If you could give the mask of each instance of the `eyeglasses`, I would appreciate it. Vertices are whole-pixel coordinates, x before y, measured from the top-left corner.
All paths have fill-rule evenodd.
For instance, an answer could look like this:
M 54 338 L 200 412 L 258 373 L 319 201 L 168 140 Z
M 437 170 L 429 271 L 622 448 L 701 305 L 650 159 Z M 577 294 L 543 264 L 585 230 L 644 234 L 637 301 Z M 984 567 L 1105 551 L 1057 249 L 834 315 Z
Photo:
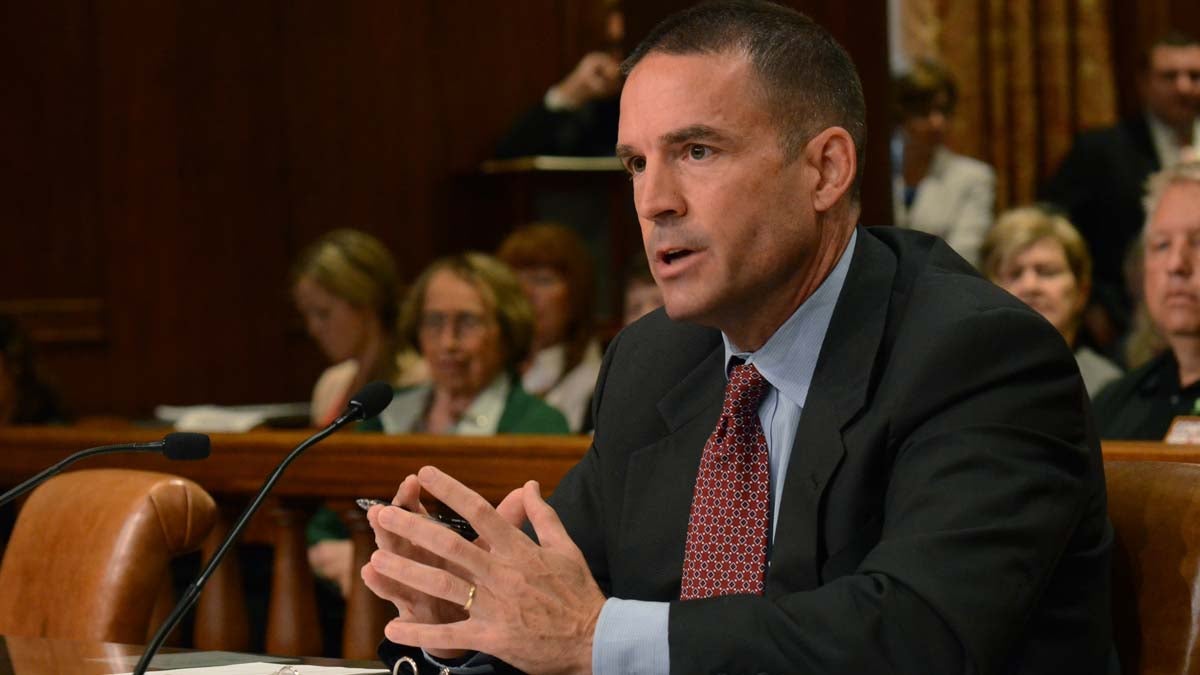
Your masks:
M 490 317 L 480 314 L 465 312 L 448 313 L 436 312 L 426 312 L 421 316 L 418 326 L 419 333 L 423 337 L 438 337 L 448 328 L 455 337 L 466 339 L 474 337 L 482 333 L 490 324 Z

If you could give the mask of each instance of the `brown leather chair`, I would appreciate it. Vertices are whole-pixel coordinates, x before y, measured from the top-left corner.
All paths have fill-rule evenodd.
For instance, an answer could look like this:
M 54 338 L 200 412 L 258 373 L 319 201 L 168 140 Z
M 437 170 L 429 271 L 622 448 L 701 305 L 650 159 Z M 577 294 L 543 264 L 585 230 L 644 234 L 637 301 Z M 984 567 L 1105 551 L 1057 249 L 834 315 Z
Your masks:
M 32 493 L 20 513 L 0 567 L 0 634 L 144 644 L 156 626 L 151 624 L 151 615 L 163 595 L 171 557 L 197 549 L 215 522 L 216 508 L 211 497 L 193 481 L 165 474 L 121 469 L 104 469 L 71 472 L 52 478 Z
M 1200 465 L 1177 462 L 1143 461 L 1110 461 L 1105 463 L 1109 514 L 1117 537 L 1113 557 L 1113 609 L 1114 633 L 1124 673 L 1131 675 L 1200 673 Z

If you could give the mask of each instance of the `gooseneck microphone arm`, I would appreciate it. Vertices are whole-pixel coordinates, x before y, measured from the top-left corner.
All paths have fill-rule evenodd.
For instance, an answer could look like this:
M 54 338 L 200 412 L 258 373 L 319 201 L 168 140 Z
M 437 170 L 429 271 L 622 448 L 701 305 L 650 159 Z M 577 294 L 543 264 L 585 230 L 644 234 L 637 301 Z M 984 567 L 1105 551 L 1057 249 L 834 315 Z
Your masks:
M 89 448 L 71 455 L 35 475 L 6 492 L 0 496 L 0 507 L 36 487 L 75 462 L 91 456 L 121 452 L 161 452 L 171 459 L 202 459 L 209 455 L 209 438 L 203 434 L 185 433 L 168 434 L 165 439 L 151 442 L 118 444 Z
M 216 568 L 288 466 L 307 449 L 353 421 L 372 418 L 390 403 L 392 392 L 390 385 L 380 382 L 372 382 L 352 398 L 345 412 L 325 428 L 305 440 L 285 457 L 267 479 L 195 580 L 189 585 L 174 608 L 148 644 L 132 674 L 144 675 L 153 657 L 169 634 L 198 599 L 199 594 Z

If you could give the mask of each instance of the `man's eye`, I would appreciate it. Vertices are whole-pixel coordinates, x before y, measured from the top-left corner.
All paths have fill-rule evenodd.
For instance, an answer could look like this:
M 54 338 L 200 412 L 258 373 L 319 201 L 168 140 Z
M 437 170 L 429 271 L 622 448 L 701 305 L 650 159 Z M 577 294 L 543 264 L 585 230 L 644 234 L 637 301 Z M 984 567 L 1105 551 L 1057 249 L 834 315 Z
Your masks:
M 631 173 L 640 173 L 644 171 L 646 166 L 646 160 L 642 157 L 632 157 L 627 164 L 627 170 Z
M 692 145 L 689 149 L 689 155 L 691 159 L 698 160 L 706 159 L 712 152 L 709 147 L 702 145 Z

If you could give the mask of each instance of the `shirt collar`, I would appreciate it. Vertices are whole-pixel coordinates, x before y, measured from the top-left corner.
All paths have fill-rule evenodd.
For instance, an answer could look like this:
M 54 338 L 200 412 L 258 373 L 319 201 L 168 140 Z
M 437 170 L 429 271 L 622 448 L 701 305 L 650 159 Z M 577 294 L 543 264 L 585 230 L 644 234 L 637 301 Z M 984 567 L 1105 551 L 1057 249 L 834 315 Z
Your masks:
M 767 381 L 785 397 L 800 407 L 804 406 L 822 344 L 838 298 L 845 281 L 857 238 L 857 227 L 836 265 L 814 293 L 801 304 L 760 349 L 753 352 L 740 351 L 722 331 L 727 377 L 731 359 L 737 357 L 755 366 Z
M 1151 112 L 1147 111 L 1146 117 L 1152 141 L 1160 162 L 1160 167 L 1165 168 L 1179 162 L 1183 146 L 1179 142 L 1173 129 Z M 1193 146 L 1200 145 L 1200 115 L 1193 120 L 1193 131 L 1192 142 Z
M 454 434 L 470 436 L 493 435 L 497 433 L 499 421 L 503 413 L 508 396 L 512 386 L 510 374 L 506 371 L 496 376 L 490 384 L 477 395 L 456 425 Z

